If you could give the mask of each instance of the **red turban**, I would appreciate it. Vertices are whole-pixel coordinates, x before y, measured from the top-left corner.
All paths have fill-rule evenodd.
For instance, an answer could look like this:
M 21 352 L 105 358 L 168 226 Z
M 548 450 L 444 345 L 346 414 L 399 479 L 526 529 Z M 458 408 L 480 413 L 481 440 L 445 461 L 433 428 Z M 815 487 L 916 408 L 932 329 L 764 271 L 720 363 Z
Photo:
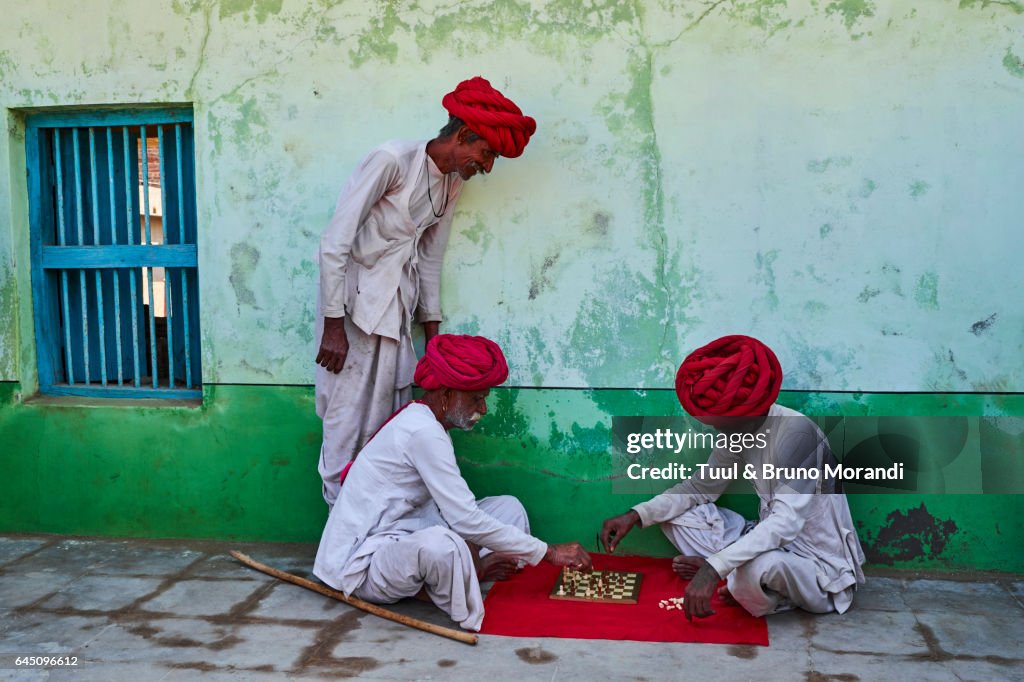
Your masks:
M 478 76 L 459 83 L 455 90 L 444 96 L 442 104 L 450 114 L 462 120 L 470 130 L 486 140 L 493 150 L 504 157 L 513 158 L 521 155 L 536 129 L 536 123 L 533 118 L 523 115 L 519 107 L 491 86 L 486 79 Z
M 720 338 L 691 353 L 682 363 L 677 373 L 675 386 L 678 398 L 686 411 L 695 416 L 721 416 L 736 417 L 765 415 L 778 396 L 783 376 L 779 362 L 771 349 L 756 339 L 739 334 Z
M 422 358 L 417 363 L 414 378 L 416 384 L 428 391 L 444 387 L 464 391 L 475 391 L 499 385 L 508 378 L 508 369 L 505 358 L 499 346 L 491 340 L 480 336 L 441 334 L 431 339 Z

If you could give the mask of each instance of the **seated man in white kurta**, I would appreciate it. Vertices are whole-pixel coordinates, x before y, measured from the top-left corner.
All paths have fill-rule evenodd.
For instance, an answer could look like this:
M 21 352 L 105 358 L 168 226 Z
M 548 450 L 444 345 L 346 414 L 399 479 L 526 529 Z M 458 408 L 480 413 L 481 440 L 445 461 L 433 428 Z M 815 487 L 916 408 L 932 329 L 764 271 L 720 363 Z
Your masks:
M 835 481 L 822 478 L 825 464 L 835 466 L 836 461 L 823 434 L 811 420 L 794 410 L 774 404 L 783 376 L 774 352 L 754 338 L 727 335 L 688 355 L 677 373 L 676 390 L 687 413 L 729 435 L 730 446 L 714 448 L 707 465 L 691 477 L 624 514 L 604 521 L 601 534 L 606 549 L 610 552 L 633 526 L 658 524 L 681 554 L 672 561 L 675 572 L 690 582 L 685 591 L 684 610 L 688 618 L 712 615 L 710 601 L 719 580 L 728 581 L 719 596 L 737 602 L 753 615 L 760 616 L 798 607 L 814 613 L 845 612 L 851 605 L 855 587 L 863 582 L 863 554 L 854 527 L 845 495 L 836 490 Z M 733 481 L 723 474 L 743 470 L 750 464 L 754 487 L 760 499 L 759 519 L 756 523 L 713 503 Z M 783 478 L 765 478 L 765 464 L 789 471 Z M 818 478 L 800 474 L 816 468 Z
M 405 406 L 389 418 L 342 473 L 341 491 L 327 521 L 315 561 L 314 574 L 333 588 L 373 603 L 389 603 L 423 593 L 465 629 L 480 630 L 484 614 L 477 552 L 510 561 L 536 564 L 544 559 L 557 565 L 591 569 L 591 559 L 577 542 L 551 546 L 530 535 L 526 511 L 512 495 L 476 499 L 461 475 L 448 431 L 452 428 L 471 429 L 487 411 L 486 400 L 490 388 L 504 382 L 508 375 L 506 362 L 498 345 L 483 337 L 439 335 L 431 339 L 415 370 L 415 382 L 426 391 L 422 398 Z

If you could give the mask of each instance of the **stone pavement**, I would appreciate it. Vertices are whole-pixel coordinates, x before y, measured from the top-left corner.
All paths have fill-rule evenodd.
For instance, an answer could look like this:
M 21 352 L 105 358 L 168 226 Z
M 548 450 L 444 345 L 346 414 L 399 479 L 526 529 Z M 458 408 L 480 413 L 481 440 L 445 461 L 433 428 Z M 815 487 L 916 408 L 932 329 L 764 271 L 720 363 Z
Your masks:
M 1024 576 L 985 573 L 966 580 L 914 573 L 872 573 L 848 615 L 813 616 L 794 612 L 769 618 L 770 647 L 624 642 L 482 636 L 473 647 L 397 625 L 241 566 L 226 554 L 232 547 L 283 570 L 308 577 L 316 547 L 307 545 L 97 539 L 0 534 L 0 680 L 252 680 L 311 679 L 424 680 L 798 680 L 806 682 L 880 680 L 1024 680 Z M 77 667 L 17 668 L 14 656 L 77 656 Z M 411 602 L 398 605 L 400 611 L 449 626 L 451 622 L 429 604 Z

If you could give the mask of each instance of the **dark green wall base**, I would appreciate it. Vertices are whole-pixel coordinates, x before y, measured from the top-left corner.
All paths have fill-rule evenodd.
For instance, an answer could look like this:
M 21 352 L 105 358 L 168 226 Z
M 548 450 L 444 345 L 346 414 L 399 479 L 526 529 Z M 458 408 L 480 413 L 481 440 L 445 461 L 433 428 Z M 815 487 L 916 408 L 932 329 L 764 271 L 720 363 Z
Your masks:
M 271 541 L 317 542 L 326 516 L 316 469 L 320 438 L 311 387 L 206 386 L 202 407 L 91 406 L 19 401 L 17 384 L 0 382 L 0 531 L 146 537 L 192 537 Z M 601 520 L 647 497 L 614 493 L 610 451 L 612 415 L 681 415 L 672 391 L 529 389 L 495 389 L 490 400 L 490 413 L 474 432 L 453 434 L 465 477 L 478 495 L 515 494 L 529 510 L 534 533 L 551 542 L 578 540 L 592 550 Z M 1024 495 L 873 495 L 850 495 L 850 505 L 871 564 L 908 568 L 1024 571 Z M 826 394 L 790 393 L 779 401 L 817 415 L 1024 415 L 1024 395 Z M 655 528 L 632 533 L 623 544 L 624 551 L 670 556 L 672 549 Z M 736 494 L 722 500 L 748 517 L 756 514 L 756 497 Z M 1006 433 L 1001 442 L 1021 456 L 1021 435 Z

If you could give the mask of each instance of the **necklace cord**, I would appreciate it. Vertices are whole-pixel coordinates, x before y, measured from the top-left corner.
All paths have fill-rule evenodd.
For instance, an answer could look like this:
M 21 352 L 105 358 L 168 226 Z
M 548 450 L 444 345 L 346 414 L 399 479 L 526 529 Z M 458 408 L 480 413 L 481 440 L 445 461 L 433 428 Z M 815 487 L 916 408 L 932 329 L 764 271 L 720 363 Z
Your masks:
M 440 213 L 435 209 L 430 188 L 431 182 L 429 175 L 429 166 L 428 169 L 427 189 L 428 199 L 430 203 L 432 212 L 435 218 L 440 218 L 445 214 L 449 203 L 450 194 L 451 178 L 451 174 L 444 174 L 443 187 L 443 196 L 440 208 Z

